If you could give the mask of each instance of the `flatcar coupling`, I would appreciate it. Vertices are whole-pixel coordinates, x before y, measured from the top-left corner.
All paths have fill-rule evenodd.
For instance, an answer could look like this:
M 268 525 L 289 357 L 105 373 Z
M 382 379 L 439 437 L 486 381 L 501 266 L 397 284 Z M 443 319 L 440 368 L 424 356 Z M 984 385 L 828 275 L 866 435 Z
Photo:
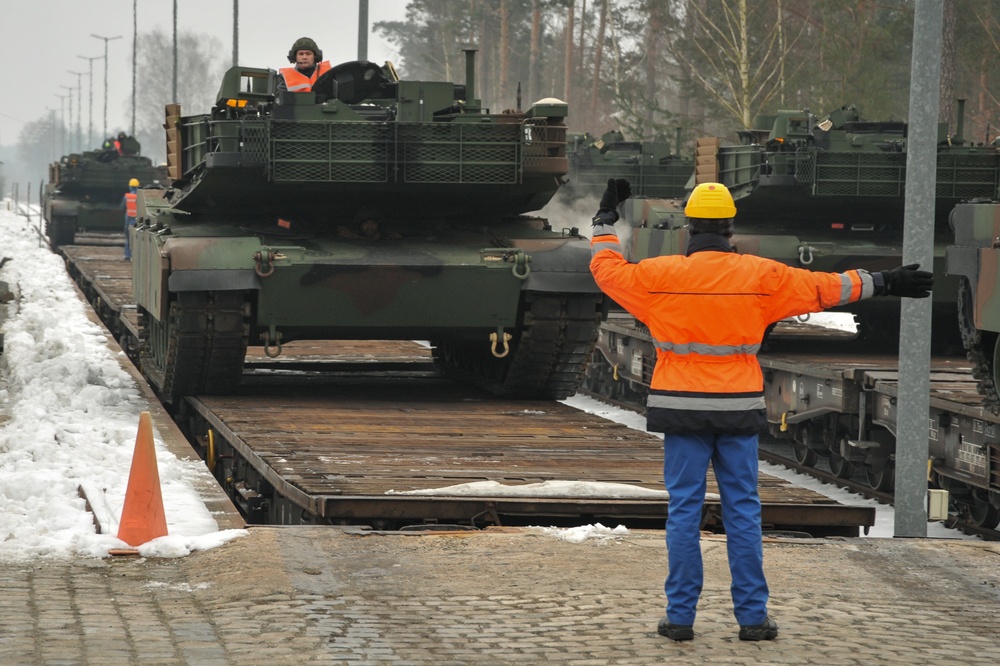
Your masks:
M 491 344 L 491 352 L 494 357 L 499 358 L 505 358 L 509 353 L 510 350 L 508 342 L 512 339 L 512 335 L 503 331 L 502 327 L 498 327 L 496 332 L 491 333 L 489 337 Z M 497 351 L 497 343 L 502 340 L 503 349 L 502 353 Z

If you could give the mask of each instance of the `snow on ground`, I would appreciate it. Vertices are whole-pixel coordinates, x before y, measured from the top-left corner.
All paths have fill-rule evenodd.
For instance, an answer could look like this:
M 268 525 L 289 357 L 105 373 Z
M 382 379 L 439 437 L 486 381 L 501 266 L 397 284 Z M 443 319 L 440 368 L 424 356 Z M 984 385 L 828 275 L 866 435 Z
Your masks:
M 24 217 L 15 216 L 4 202 L 0 204 L 0 255 L 11 259 L 0 270 L 0 280 L 7 282 L 16 298 L 5 305 L 4 346 L 0 361 L 0 561 L 79 556 L 104 557 L 110 548 L 128 547 L 114 536 L 123 505 L 140 412 L 150 409 L 135 383 L 108 348 L 104 330 L 90 321 L 60 258 L 39 244 L 36 215 L 30 228 Z M 140 555 L 174 557 L 213 547 L 246 533 L 242 530 L 221 531 L 194 488 L 197 477 L 209 474 L 197 461 L 179 461 L 156 435 L 157 460 L 169 534 L 139 547 Z M 78 493 L 79 486 L 104 490 L 111 534 L 96 534 L 92 517 Z

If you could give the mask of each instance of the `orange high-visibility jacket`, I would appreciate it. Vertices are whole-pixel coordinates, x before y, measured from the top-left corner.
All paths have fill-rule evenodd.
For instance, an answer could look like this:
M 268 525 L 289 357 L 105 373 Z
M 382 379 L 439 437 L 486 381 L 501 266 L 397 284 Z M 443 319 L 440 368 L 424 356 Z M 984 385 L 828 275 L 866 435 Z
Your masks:
M 125 194 L 126 214 L 128 217 L 135 218 L 137 215 L 137 193 L 129 192 Z
M 288 92 L 310 92 L 313 85 L 320 76 L 331 69 L 332 67 L 329 61 L 321 61 L 314 69 L 312 76 L 306 76 L 294 67 L 281 68 L 280 73 L 284 78 Z
M 851 270 L 844 273 L 824 273 L 798 269 L 758 256 L 737 254 L 724 237 L 701 238 L 690 256 L 660 256 L 633 263 L 626 262 L 613 233 L 593 237 L 591 270 L 600 289 L 648 327 L 658 351 L 648 401 L 647 426 L 650 431 L 675 433 L 718 432 L 751 434 L 767 427 L 762 373 L 756 357 L 768 325 L 794 315 L 815 312 L 874 296 L 875 286 L 872 276 L 865 270 Z

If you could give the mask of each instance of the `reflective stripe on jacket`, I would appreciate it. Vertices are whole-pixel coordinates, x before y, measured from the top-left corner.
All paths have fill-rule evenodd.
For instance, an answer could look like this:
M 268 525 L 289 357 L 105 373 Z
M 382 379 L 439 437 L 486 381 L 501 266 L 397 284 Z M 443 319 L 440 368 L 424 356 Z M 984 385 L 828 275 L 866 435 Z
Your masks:
M 126 215 L 133 218 L 137 216 L 137 195 L 131 191 L 125 194 Z
M 315 67 L 311 76 L 305 76 L 295 67 L 280 68 L 280 72 L 284 79 L 286 84 L 287 90 L 293 92 L 310 92 L 313 85 L 320 76 L 331 69 L 330 61 L 322 61 Z
M 648 400 L 647 427 L 650 431 L 680 433 L 712 432 L 753 433 L 766 428 L 763 377 L 756 356 L 768 325 L 794 315 L 819 311 L 874 296 L 874 282 L 866 270 L 851 270 L 844 273 L 823 273 L 794 268 L 770 259 L 735 253 L 725 238 L 717 235 L 688 256 L 673 255 L 650 258 L 634 264 L 625 260 L 613 233 L 593 237 L 591 270 L 600 289 L 648 327 L 658 352 Z

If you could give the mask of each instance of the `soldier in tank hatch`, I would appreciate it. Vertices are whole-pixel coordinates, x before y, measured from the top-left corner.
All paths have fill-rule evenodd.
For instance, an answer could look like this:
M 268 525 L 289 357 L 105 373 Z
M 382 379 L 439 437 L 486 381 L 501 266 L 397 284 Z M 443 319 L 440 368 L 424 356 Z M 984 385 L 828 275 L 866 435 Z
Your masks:
M 741 641 L 771 640 L 778 636 L 778 626 L 768 615 L 769 590 L 764 576 L 760 501 L 757 491 L 758 469 L 758 433 L 767 427 L 762 373 L 756 356 L 768 325 L 794 315 L 810 313 L 876 296 L 929 297 L 934 276 L 916 264 L 874 273 L 859 269 L 836 273 L 812 272 L 753 255 L 737 254 L 731 244 L 736 207 L 727 187 L 718 183 L 701 183 L 691 193 L 685 208 L 690 238 L 685 255 L 665 255 L 630 264 L 622 254 L 614 226 L 618 204 L 632 194 L 629 182 L 613 179 L 608 182 L 593 220 L 591 271 L 600 289 L 647 326 L 658 351 L 647 404 L 647 430 L 664 434 L 664 480 L 669 496 L 666 536 L 668 553 L 667 612 L 658 625 L 658 633 L 675 641 L 691 640 L 703 579 L 700 531 L 708 465 L 713 467 L 720 494 L 732 582 L 731 593 Z
M 277 93 L 288 91 L 293 92 L 309 92 L 319 77 L 331 69 L 330 62 L 322 60 L 322 52 L 318 47 L 315 41 L 308 37 L 302 37 L 295 41 L 287 55 L 288 60 L 294 66 L 281 68 L 277 89 Z

